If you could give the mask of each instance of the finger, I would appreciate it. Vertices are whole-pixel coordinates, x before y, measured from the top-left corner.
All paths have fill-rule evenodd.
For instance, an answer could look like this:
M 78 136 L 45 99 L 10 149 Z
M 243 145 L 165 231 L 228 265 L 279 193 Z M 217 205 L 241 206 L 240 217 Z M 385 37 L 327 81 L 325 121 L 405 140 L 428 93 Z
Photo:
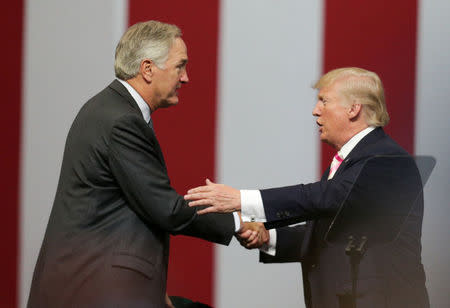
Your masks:
M 258 233 L 258 236 L 252 241 L 247 243 L 248 248 L 259 248 L 266 242 L 264 238 L 265 238 L 264 233 Z
M 213 201 L 208 199 L 200 199 L 202 200 L 191 201 L 188 203 L 189 207 L 207 206 L 214 206 Z
M 208 186 L 216 184 L 207 178 L 206 181 L 205 181 Z
M 197 214 L 202 215 L 210 213 L 214 213 L 218 211 L 213 207 L 211 206 L 204 209 L 200 210 L 199 211 L 198 209 Z
M 268 232 L 266 231 L 265 233 L 264 231 L 261 238 L 264 243 L 266 243 L 270 240 L 270 236 Z
M 248 242 L 245 247 L 249 249 L 257 248 L 261 247 L 261 243 L 258 238 L 257 238 L 252 241 L 253 242 Z
M 247 243 L 252 242 L 256 239 L 257 239 L 258 235 L 258 233 L 254 231 L 252 231 L 252 233 L 248 239 L 247 238 Z
M 200 186 L 198 187 L 197 187 L 189 189 L 187 193 L 189 194 L 191 193 L 204 192 L 212 190 L 210 186 Z
M 203 193 L 189 193 L 184 196 L 184 199 L 187 200 L 192 200 L 205 199 L 212 196 L 210 195 L 212 194 L 205 192 L 201 192 Z
M 246 230 L 241 233 L 238 233 L 239 238 L 242 239 L 248 240 L 248 238 L 252 235 L 252 231 L 250 230 Z

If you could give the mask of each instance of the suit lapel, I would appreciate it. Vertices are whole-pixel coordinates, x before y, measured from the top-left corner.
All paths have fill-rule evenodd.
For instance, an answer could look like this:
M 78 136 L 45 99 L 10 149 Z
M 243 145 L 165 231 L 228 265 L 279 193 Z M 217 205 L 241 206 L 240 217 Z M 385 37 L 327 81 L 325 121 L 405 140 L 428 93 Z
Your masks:
M 381 127 L 378 127 L 365 136 L 364 138 L 360 140 L 341 164 L 335 173 L 334 177 L 338 176 L 345 170 L 348 165 L 351 165 L 352 161 L 360 160 L 360 158 L 370 154 L 367 149 L 367 147 L 385 137 L 386 135 Z
M 161 148 L 154 132 L 153 130 L 154 138 L 154 142 L 155 148 L 163 165 L 166 170 L 167 172 L 167 170 L 163 154 Z
M 144 121 L 144 119 L 140 109 L 136 102 L 129 92 L 118 80 L 115 80 L 108 86 L 123 97 L 125 101 L 127 101 L 142 117 Z M 165 161 L 163 155 L 161 148 L 155 134 L 154 130 L 149 126 L 149 128 L 152 132 L 153 136 L 152 140 L 149 141 L 153 143 L 153 144 L 156 151 L 165 169 L 166 169 Z
M 330 166 L 329 166 L 326 171 L 322 174 L 321 181 L 327 180 L 329 175 L 330 170 Z

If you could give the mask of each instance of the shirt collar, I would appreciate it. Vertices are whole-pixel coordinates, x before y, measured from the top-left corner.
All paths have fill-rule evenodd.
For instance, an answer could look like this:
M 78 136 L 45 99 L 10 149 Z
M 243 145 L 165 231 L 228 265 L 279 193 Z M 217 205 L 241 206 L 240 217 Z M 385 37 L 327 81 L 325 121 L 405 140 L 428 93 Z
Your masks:
M 150 116 L 150 109 L 148 105 L 137 91 L 127 82 L 123 80 L 119 79 L 117 80 L 122 83 L 136 102 L 143 116 L 144 120 L 148 123 L 149 123 L 151 117 Z
M 338 155 L 343 159 L 345 159 L 348 155 L 359 142 L 368 134 L 375 129 L 375 126 L 369 126 L 352 137 L 348 142 L 343 145 L 340 151 L 338 151 Z

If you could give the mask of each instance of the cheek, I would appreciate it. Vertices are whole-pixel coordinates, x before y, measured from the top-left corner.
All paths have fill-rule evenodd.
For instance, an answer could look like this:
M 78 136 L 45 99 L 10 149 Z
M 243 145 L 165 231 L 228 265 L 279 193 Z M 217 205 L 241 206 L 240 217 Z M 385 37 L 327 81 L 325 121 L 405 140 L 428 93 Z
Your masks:
M 176 87 L 177 83 L 178 85 L 178 79 L 179 81 L 178 75 L 175 74 L 171 76 L 170 81 L 170 86 L 175 87 Z
M 322 118 L 324 118 L 325 125 L 329 127 L 327 128 L 340 129 L 341 126 L 342 128 L 343 119 L 344 115 L 339 111 L 341 110 L 331 109 L 330 109 L 323 111 Z
M 335 121 L 333 113 L 328 110 L 324 110 L 322 113 L 321 117 L 323 121 L 324 125 L 328 127 L 333 126 L 333 122 Z

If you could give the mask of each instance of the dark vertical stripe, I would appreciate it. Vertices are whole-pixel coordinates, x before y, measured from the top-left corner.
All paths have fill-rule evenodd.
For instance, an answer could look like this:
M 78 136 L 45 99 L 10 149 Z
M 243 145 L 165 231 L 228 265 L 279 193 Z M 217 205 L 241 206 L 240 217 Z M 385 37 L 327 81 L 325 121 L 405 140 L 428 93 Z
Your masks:
M 2 87 L 2 108 L 0 126 L 0 139 L 2 143 L 0 165 L 1 175 L 0 180 L 2 207 L 2 222 L 0 226 L 0 233 L 2 237 L 2 251 L 0 255 L 0 264 L 2 264 L 2 271 L 0 281 L 0 307 L 17 307 L 18 289 L 19 241 L 19 186 L 21 133 L 22 71 L 23 22 L 24 10 L 22 0 L 8 2 L 7 8 L 1 10 L 2 45 L 0 52 L 3 69 L 0 83 Z
M 388 109 L 391 119 L 390 124 L 386 127 L 386 131 L 407 150 L 412 153 L 414 148 L 415 92 L 416 68 L 417 7 L 417 0 L 403 0 L 395 1 L 383 0 L 377 1 L 343 0 L 338 1 L 325 0 L 324 62 L 324 73 L 337 67 L 352 66 L 360 67 L 376 72 L 383 81 Z M 326 145 L 322 145 L 321 169 L 325 170 L 330 164 L 332 156 L 335 151 Z
M 182 87 L 179 92 L 180 98 L 179 104 L 166 110 L 159 110 L 152 115 L 155 123 L 155 129 L 163 150 L 172 183 L 179 193 L 184 194 L 188 188 L 202 184 L 206 176 L 214 179 L 215 153 L 217 56 L 218 34 L 218 0 L 207 0 L 189 1 L 181 0 L 159 1 L 129 0 L 129 23 L 133 24 L 139 21 L 153 19 L 171 23 L 178 25 L 183 30 L 183 38 L 187 44 L 189 57 L 188 72 L 190 83 Z M 182 236 L 172 237 L 171 244 L 168 284 L 168 294 L 173 295 L 180 295 L 210 304 L 214 303 L 213 293 L 214 287 L 214 253 L 212 244 L 203 241 Z

